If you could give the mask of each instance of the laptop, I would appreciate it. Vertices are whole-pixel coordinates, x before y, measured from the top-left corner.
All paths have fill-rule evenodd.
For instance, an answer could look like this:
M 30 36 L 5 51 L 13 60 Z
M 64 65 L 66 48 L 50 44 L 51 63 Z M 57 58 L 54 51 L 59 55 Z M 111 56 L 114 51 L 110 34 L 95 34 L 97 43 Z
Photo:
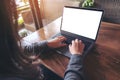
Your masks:
M 51 37 L 53 38 L 58 36 L 62 36 L 61 35 L 66 37 L 68 39 L 64 42 L 68 44 L 67 46 L 55 49 L 57 52 L 58 53 L 64 55 L 68 57 L 71 57 L 71 55 L 68 48 L 68 45 L 71 44 L 71 41 L 77 38 L 77 39 L 82 40 L 82 42 L 85 44 L 84 53 L 85 56 L 92 47 L 94 45 L 97 38 L 99 29 L 100 27 L 101 21 L 103 14 L 103 10 L 93 9 L 80 8 L 76 7 L 65 6 L 63 10 L 63 13 L 61 23 L 60 33 L 56 34 L 53 36 Z

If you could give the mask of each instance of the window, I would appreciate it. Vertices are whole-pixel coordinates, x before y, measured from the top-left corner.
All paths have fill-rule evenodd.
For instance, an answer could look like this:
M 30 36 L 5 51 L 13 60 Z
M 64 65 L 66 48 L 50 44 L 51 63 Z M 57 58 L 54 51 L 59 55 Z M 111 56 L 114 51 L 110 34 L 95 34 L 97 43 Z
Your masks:
M 40 0 L 16 0 L 16 4 L 19 17 L 18 19 L 18 23 L 19 27 L 18 25 L 19 33 L 19 35 L 22 37 L 24 37 L 35 31 L 43 26 L 42 23 L 40 11 Z

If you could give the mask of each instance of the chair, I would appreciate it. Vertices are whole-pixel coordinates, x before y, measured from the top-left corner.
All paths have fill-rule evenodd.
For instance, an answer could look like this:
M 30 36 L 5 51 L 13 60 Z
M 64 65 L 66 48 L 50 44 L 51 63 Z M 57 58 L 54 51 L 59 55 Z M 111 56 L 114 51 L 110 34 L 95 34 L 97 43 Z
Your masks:
M 115 23 L 120 24 L 120 0 L 94 0 L 95 2 L 95 8 L 103 9 L 104 11 L 103 21 Z

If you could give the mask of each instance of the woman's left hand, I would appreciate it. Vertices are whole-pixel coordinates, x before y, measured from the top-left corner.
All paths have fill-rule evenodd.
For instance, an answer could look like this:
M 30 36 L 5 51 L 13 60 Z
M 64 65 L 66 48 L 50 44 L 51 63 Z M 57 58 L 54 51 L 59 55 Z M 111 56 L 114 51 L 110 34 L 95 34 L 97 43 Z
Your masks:
M 59 36 L 53 39 L 49 40 L 48 39 L 48 44 L 47 45 L 52 48 L 57 48 L 62 47 L 68 45 L 62 42 L 66 40 L 67 39 L 63 36 Z

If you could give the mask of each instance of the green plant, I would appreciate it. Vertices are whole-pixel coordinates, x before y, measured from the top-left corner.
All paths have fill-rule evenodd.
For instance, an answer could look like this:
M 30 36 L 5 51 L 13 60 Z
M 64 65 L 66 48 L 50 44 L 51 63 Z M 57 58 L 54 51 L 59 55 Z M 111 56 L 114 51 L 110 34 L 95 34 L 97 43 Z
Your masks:
M 94 0 L 86 0 L 82 3 L 82 7 L 93 7 L 94 5 Z
M 83 1 L 81 0 L 70 0 L 73 1 Z
M 22 25 L 24 22 L 22 17 L 19 17 L 18 20 L 18 25 Z
M 20 37 L 24 37 L 28 35 L 28 31 L 25 29 L 20 30 L 18 33 L 20 36 Z
M 19 16 L 18 20 L 16 21 L 18 21 L 18 25 L 17 29 L 19 30 L 23 28 L 24 28 L 24 21 L 22 17 L 23 16 Z

